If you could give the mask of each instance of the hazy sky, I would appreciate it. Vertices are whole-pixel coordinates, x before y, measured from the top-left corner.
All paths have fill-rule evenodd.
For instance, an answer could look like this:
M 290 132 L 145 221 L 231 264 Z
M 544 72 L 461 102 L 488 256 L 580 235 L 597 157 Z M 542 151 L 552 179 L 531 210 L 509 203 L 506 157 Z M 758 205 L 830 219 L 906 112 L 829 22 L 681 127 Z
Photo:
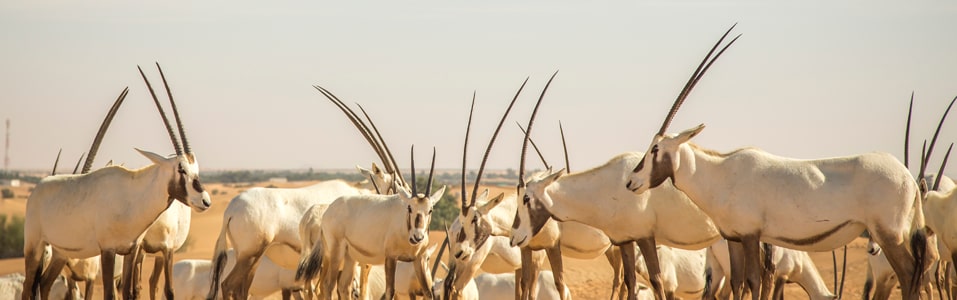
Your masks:
M 479 93 L 470 153 L 470 167 L 476 167 L 496 121 L 525 76 L 532 77 L 492 155 L 491 168 L 516 168 L 522 139 L 513 121 L 524 122 L 549 74 L 560 69 L 537 118 L 535 136 L 555 165 L 562 163 L 557 120 L 564 122 L 573 169 L 580 170 L 603 163 L 618 152 L 644 150 L 684 82 L 711 45 L 734 22 L 743 36 L 716 64 L 691 95 L 669 131 L 676 132 L 704 122 L 708 126 L 695 142 L 721 152 L 752 145 L 782 156 L 816 158 L 885 150 L 901 158 L 907 99 L 916 90 L 914 140 L 929 138 L 945 106 L 957 93 L 957 5 L 952 1 L 803 1 L 783 4 L 773 1 L 626 1 L 317 1 L 287 2 L 235 1 L 146 2 L 138 1 L 0 1 L 0 119 L 12 119 L 11 169 L 49 168 L 61 146 L 69 165 L 87 149 L 109 105 L 126 85 L 132 89 L 100 151 L 97 166 L 112 158 L 134 168 L 149 163 L 132 149 L 138 147 L 165 154 L 174 152 L 135 66 L 142 65 L 157 85 L 160 81 L 152 62 L 161 62 L 178 102 L 193 147 L 204 169 L 267 168 L 348 168 L 377 158 L 342 114 L 309 85 L 321 84 L 348 102 L 361 102 L 372 114 L 403 167 L 408 167 L 409 145 L 417 145 L 419 166 L 427 166 L 430 146 L 438 147 L 438 168 L 458 168 L 471 92 Z M 951 116 L 945 125 L 936 155 L 938 161 L 949 143 L 957 140 L 957 116 Z M 912 152 L 919 153 L 919 142 L 913 143 Z

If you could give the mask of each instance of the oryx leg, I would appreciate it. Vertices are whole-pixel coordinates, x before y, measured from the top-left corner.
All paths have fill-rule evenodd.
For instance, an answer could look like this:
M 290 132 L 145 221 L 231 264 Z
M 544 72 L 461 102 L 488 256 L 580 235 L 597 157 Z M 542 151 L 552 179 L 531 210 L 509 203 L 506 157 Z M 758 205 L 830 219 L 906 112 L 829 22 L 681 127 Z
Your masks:
M 643 257 L 648 271 L 648 278 L 652 289 L 657 299 L 673 299 L 674 295 L 674 291 L 665 291 L 663 287 L 659 262 L 657 253 L 656 244 L 654 237 L 643 238 L 636 241 Z M 636 273 L 634 269 L 635 261 L 634 247 L 630 246 L 623 246 L 621 250 L 623 254 L 623 262 L 625 269 L 625 284 L 628 285 L 629 293 L 629 299 L 636 299 L 637 295 L 636 282 Z M 631 258 L 624 256 L 624 254 L 631 252 Z M 632 270 L 627 269 L 631 265 Z
M 359 299 L 363 299 L 363 300 L 367 299 L 368 291 L 368 279 L 371 269 L 371 265 L 363 264 L 360 271 L 359 294 Z
M 614 276 L 613 283 L 611 291 L 610 300 L 614 300 L 618 296 L 620 300 L 624 296 L 624 291 L 618 291 L 625 287 L 621 284 L 622 276 L 622 263 L 621 254 L 618 246 L 611 246 L 605 253 L 606 257 L 613 269 Z
M 62 270 L 66 263 L 66 259 L 58 257 L 55 255 L 53 255 L 49 265 L 44 272 L 40 280 L 40 294 L 42 299 L 50 299 L 49 294 L 54 283 L 57 277 L 61 274 Z
M 93 280 L 89 280 L 85 282 L 85 291 L 83 299 L 94 299 L 93 297 L 94 291 L 95 281 Z M 70 298 L 73 299 L 77 299 L 75 298 Z
M 773 300 L 783 300 L 784 296 L 784 289 L 786 282 L 787 281 L 783 278 L 778 278 L 774 280 L 773 288 L 773 292 L 771 296 Z
M 244 299 L 248 298 L 248 288 L 247 281 L 252 282 L 249 275 L 255 271 L 255 264 L 258 257 L 262 256 L 266 249 L 267 244 L 262 244 L 250 251 L 244 251 L 244 249 L 238 248 L 235 249 L 236 260 L 233 268 L 221 283 L 221 287 L 223 299 L 234 299 L 232 298 Z
M 560 243 L 559 243 L 554 246 L 545 250 L 550 263 L 555 285 L 559 295 L 559 299 L 565 300 L 570 298 L 567 292 L 567 288 L 564 282 L 563 273 L 563 261 L 561 252 Z
M 38 291 L 38 284 L 44 268 L 43 263 L 43 258 L 44 246 L 33 243 L 28 243 L 24 250 L 25 269 L 25 273 L 24 287 L 21 296 L 23 300 L 32 300 Z
M 395 276 L 396 266 L 397 262 L 395 258 L 387 257 L 385 263 L 385 267 L 386 287 L 384 297 L 387 300 L 394 299 L 395 293 Z
M 103 300 L 110 300 L 114 299 L 114 283 L 112 279 L 114 276 L 114 269 L 116 252 L 111 250 L 104 251 L 101 251 L 101 263 L 102 281 L 104 296 Z M 128 255 L 134 255 L 135 251 Z M 128 285 L 130 283 L 124 283 L 124 285 Z M 135 246 L 133 250 L 137 250 Z
M 764 300 L 768 299 L 769 293 L 769 289 L 762 290 L 764 283 L 764 270 L 763 255 L 758 235 L 746 236 L 741 238 L 745 256 L 745 264 L 748 286 L 751 291 L 752 300 Z
M 341 272 L 340 270 L 337 286 L 339 299 L 350 299 L 353 293 L 353 283 L 355 276 L 355 270 L 358 264 L 348 253 L 346 253 L 342 263 Z
M 522 266 L 520 276 L 516 276 L 516 292 L 518 296 L 516 299 L 522 300 L 533 299 L 534 296 L 531 292 L 534 282 L 533 277 L 538 278 L 534 276 L 537 272 L 538 267 L 535 263 L 533 257 L 533 251 L 526 247 L 521 249 L 521 262 Z
M 172 249 L 164 249 L 163 258 L 163 268 L 165 285 L 164 292 L 166 299 L 175 299 L 173 289 L 172 266 L 173 268 L 173 254 Z M 157 264 L 154 264 L 154 268 Z M 153 281 L 151 278 L 151 282 Z
M 870 230 L 872 236 L 880 246 L 897 276 L 898 281 L 901 287 L 902 299 L 915 299 L 919 298 L 919 292 L 918 287 L 914 287 L 910 281 L 915 272 L 922 272 L 922 270 L 916 270 L 914 257 L 906 250 L 903 239 L 889 238 L 888 236 L 880 235 L 875 236 L 874 232 L 885 232 L 887 231 Z M 895 241 L 887 241 L 889 240 L 897 240 Z
M 768 299 L 772 290 L 772 283 L 774 283 L 774 279 L 775 267 L 773 261 L 773 248 L 771 244 L 761 243 L 759 241 L 763 256 L 760 257 L 762 264 L 760 264 L 761 276 L 761 299 Z
M 731 266 L 730 275 L 730 289 L 732 293 L 732 298 L 735 300 L 739 300 L 743 299 L 745 290 L 745 283 L 747 280 L 746 258 L 743 243 L 728 240 L 728 248 Z
M 158 288 L 158 284 L 160 273 L 162 272 L 165 265 L 165 259 L 160 256 L 156 256 L 154 260 L 154 264 L 149 281 L 149 295 L 151 300 L 155 300 Z M 166 295 L 166 299 L 173 299 L 170 295 Z M 169 286 L 169 283 L 166 284 Z
M 339 244 L 339 241 L 332 240 L 327 244 L 324 240 L 323 249 L 326 249 L 322 256 L 321 268 L 319 278 L 321 285 L 319 290 L 320 294 L 320 299 L 331 300 L 335 291 L 337 280 L 339 276 L 341 262 L 345 255 L 345 244 Z M 388 272 L 385 273 L 388 279 Z

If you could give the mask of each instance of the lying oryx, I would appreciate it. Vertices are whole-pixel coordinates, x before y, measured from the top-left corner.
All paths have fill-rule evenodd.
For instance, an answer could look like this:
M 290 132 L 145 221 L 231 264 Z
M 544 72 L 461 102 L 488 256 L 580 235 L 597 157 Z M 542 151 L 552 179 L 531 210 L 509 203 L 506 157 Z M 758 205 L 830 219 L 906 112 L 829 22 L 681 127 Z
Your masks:
M 394 188 L 399 192 L 393 195 L 372 195 L 342 196 L 335 200 L 326 211 L 321 222 L 322 234 L 321 242 L 314 247 L 308 261 L 300 265 L 296 274 L 308 281 L 315 277 L 321 267 L 320 277 L 321 283 L 320 297 L 324 299 L 332 299 L 332 294 L 336 287 L 336 281 L 339 280 L 339 296 L 342 300 L 350 295 L 351 286 L 347 283 L 352 282 L 356 265 L 360 263 L 372 265 L 385 264 L 386 274 L 386 298 L 391 299 L 394 294 L 395 269 L 397 261 L 414 262 L 417 277 L 423 286 L 428 287 L 426 298 L 431 298 L 432 279 L 425 272 L 428 262 L 421 259 L 420 253 L 425 250 L 428 240 L 427 228 L 431 218 L 432 208 L 445 192 L 445 186 L 431 194 L 435 152 L 433 151 L 432 167 L 429 173 L 428 184 L 424 194 L 418 193 L 414 183 L 411 191 L 397 184 Z M 415 182 L 414 159 L 411 167 L 413 176 L 411 182 Z M 368 226 L 374 223 L 378 226 Z
M 52 245 L 55 257 L 83 258 L 101 255 L 103 278 L 113 278 L 114 254 L 129 255 L 149 225 L 175 200 L 181 201 L 200 213 L 210 208 L 210 198 L 198 178 L 198 163 L 196 155 L 192 152 L 184 135 L 182 123 L 178 122 L 183 148 L 178 140 L 147 80 L 147 85 L 160 112 L 176 151 L 176 156 L 166 157 L 150 152 L 137 150 L 154 163 L 140 169 L 132 170 L 119 166 L 106 167 L 86 174 L 76 175 L 58 175 L 45 178 L 36 186 L 27 203 L 24 243 L 26 279 L 24 283 L 24 299 L 32 299 L 36 290 L 39 276 L 44 268 L 39 261 L 45 245 Z M 64 264 L 64 260 L 54 259 L 43 274 L 49 279 L 58 275 Z M 104 299 L 113 299 L 113 281 L 104 279 Z M 46 296 L 50 285 L 44 284 L 42 295 Z M 174 113 L 178 110 L 172 105 Z
M 664 133 L 683 101 L 700 78 L 733 40 L 708 63 L 708 60 L 720 44 L 720 39 L 680 93 L 661 127 L 652 140 L 644 157 L 628 175 L 627 188 L 639 195 L 669 180 L 711 218 L 726 238 L 741 241 L 745 254 L 742 258 L 753 296 L 768 297 L 770 278 L 764 276 L 759 241 L 805 251 L 826 251 L 845 245 L 866 229 L 885 251 L 901 283 L 904 299 L 918 299 L 923 272 L 929 265 L 928 256 L 933 249 L 928 249 L 919 191 L 913 177 L 902 163 L 889 154 L 873 153 L 827 159 L 801 160 L 776 156 L 757 149 L 741 149 L 728 153 L 719 153 L 688 142 L 705 128 L 703 124 L 675 135 Z M 743 291 L 743 280 L 732 273 L 732 286 L 737 298 Z M 740 263 L 732 255 L 732 265 Z

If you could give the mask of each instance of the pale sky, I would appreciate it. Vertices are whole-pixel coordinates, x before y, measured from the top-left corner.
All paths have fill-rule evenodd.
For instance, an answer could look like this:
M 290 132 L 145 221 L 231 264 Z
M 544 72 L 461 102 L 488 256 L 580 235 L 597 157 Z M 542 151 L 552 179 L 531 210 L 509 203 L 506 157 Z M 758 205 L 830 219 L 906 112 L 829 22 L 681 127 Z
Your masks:
M 947 103 L 957 95 L 957 4 L 952 1 L 802 1 L 782 4 L 775 1 L 630 1 L 307 1 L 297 2 L 227 1 L 153 2 L 131 1 L 0 1 L 0 119 L 12 119 L 12 169 L 49 169 L 60 147 L 69 166 L 87 149 L 108 107 L 125 86 L 132 88 L 100 150 L 96 166 L 111 159 L 135 168 L 149 163 L 132 149 L 138 147 L 164 154 L 174 152 L 135 66 L 142 65 L 155 84 L 161 83 L 152 63 L 159 60 L 171 83 L 192 145 L 204 169 L 350 168 L 376 161 L 375 155 L 343 115 L 310 86 L 319 83 L 347 101 L 363 103 L 375 119 L 403 168 L 408 168 L 409 145 L 416 144 L 419 166 L 426 167 L 431 146 L 438 147 L 437 168 L 458 168 L 471 93 L 478 92 L 469 166 L 476 168 L 491 132 L 510 98 L 526 75 L 532 78 L 493 152 L 489 168 L 516 168 L 522 139 L 513 121 L 524 122 L 549 74 L 560 69 L 538 116 L 534 136 L 554 164 L 562 164 L 558 120 L 564 122 L 573 169 L 580 170 L 601 164 L 623 151 L 644 151 L 682 85 L 716 39 L 734 22 L 743 37 L 714 65 L 679 112 L 669 131 L 676 132 L 704 122 L 708 127 L 694 142 L 721 152 L 752 145 L 779 155 L 798 158 L 820 158 L 883 150 L 902 158 L 904 124 L 909 93 L 916 92 L 912 158 L 919 155 L 920 140 L 929 138 Z M 935 165 L 949 143 L 957 141 L 957 115 L 947 119 L 936 153 Z

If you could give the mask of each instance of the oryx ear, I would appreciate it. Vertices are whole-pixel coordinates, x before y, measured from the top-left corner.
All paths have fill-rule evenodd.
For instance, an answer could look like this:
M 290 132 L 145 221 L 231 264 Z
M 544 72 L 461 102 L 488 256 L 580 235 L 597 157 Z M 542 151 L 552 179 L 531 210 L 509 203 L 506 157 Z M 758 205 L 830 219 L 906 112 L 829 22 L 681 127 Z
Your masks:
M 705 124 L 702 123 L 695 127 L 684 131 L 678 134 L 676 138 L 675 139 L 682 143 L 686 142 L 698 134 L 705 128 Z
M 355 166 L 358 171 L 366 177 L 373 175 L 372 171 L 364 168 L 358 165 Z
M 142 155 L 151 161 L 156 164 L 159 164 L 167 160 L 166 159 L 166 158 L 158 154 L 148 151 L 137 148 L 133 148 L 137 151 Z
M 542 182 L 544 182 L 546 187 L 549 183 L 550 184 L 565 174 L 565 169 L 563 168 L 556 172 L 552 173 L 543 179 Z
M 380 169 L 375 162 L 373 162 L 372 167 L 372 172 L 374 172 L 376 174 L 382 173 Z
M 483 214 L 488 214 L 490 210 L 497 206 L 497 205 L 501 203 L 504 198 L 504 193 L 500 193 L 499 195 L 488 201 L 482 205 L 479 209 Z
M 430 205 L 434 205 L 444 196 L 446 189 L 447 186 L 443 185 L 442 187 L 431 195 L 429 197 L 430 201 Z
M 929 190 L 927 182 L 925 178 L 921 178 L 919 181 L 919 191 L 923 198 L 926 198 L 927 193 Z
M 412 199 L 414 195 L 413 196 L 409 190 L 408 190 L 403 186 L 396 180 L 392 183 L 394 190 L 396 190 L 404 199 L 409 200 L 407 199 Z

